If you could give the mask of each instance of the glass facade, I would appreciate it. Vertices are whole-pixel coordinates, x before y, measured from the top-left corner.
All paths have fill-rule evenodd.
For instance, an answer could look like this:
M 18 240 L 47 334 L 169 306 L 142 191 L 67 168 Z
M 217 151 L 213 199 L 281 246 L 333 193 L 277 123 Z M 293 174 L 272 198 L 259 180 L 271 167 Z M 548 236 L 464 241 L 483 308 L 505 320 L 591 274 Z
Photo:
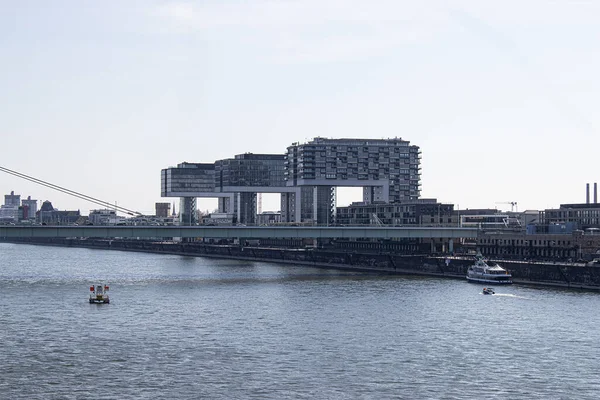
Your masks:
M 182 163 L 175 168 L 163 169 L 161 176 L 161 196 L 166 197 L 210 197 L 212 192 L 219 198 L 219 210 L 231 212 L 237 215 L 239 223 L 254 223 L 256 214 L 256 193 L 263 191 L 277 193 L 282 187 L 281 212 L 286 222 L 312 222 L 320 224 L 335 224 L 335 198 L 337 186 L 348 186 L 363 187 L 363 200 L 367 203 L 392 203 L 418 200 L 420 196 L 420 148 L 401 138 L 385 139 L 327 139 L 318 137 L 304 144 L 295 143 L 288 147 L 286 154 L 241 154 L 229 159 L 218 160 L 213 164 Z
M 456 226 L 459 222 L 454 212 L 454 206 L 451 204 L 445 204 L 439 203 L 434 199 L 418 199 L 420 200 L 390 204 L 368 204 L 356 203 L 346 207 L 337 207 L 337 223 L 344 225 L 376 225 L 380 223 L 384 225 L 396 226 L 415 225 L 439 226 L 452 225 Z
M 336 210 L 335 204 L 336 202 L 336 188 L 332 186 L 303 186 L 301 189 L 301 222 L 310 222 L 320 224 L 335 224 Z
M 395 202 L 403 200 L 416 200 L 420 195 L 420 149 L 409 142 L 398 138 L 392 139 L 336 139 L 317 138 L 305 144 L 296 143 L 287 148 L 285 179 L 289 186 L 304 185 L 359 186 L 360 181 L 366 181 L 364 187 L 377 186 L 378 181 L 385 185 L 389 185 L 389 197 L 382 193 L 373 199 L 375 192 L 371 190 L 365 190 L 366 201 L 383 201 Z
M 161 171 L 161 196 L 164 197 L 176 196 L 187 193 L 191 194 L 201 192 L 215 192 L 215 164 L 185 163 L 181 163 L 176 168 L 172 167 Z
M 285 186 L 284 173 L 285 164 L 284 166 L 285 155 L 249 154 L 236 155 L 234 159 L 230 159 L 220 160 L 215 163 L 215 186 L 221 188 L 230 186 L 237 187 L 280 187 Z

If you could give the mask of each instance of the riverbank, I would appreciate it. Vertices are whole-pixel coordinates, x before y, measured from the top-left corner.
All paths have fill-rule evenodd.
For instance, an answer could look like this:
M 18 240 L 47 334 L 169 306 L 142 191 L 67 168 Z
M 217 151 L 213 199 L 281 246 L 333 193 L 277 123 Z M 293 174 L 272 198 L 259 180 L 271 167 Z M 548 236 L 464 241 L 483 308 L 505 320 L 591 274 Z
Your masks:
M 473 261 L 473 256 L 458 256 L 406 255 L 391 253 L 363 253 L 331 249 L 308 248 L 304 249 L 253 247 L 176 242 L 168 241 L 84 239 L 72 238 L 23 238 L 6 240 L 4 242 L 71 247 L 78 247 L 139 252 L 146 252 L 215 258 L 270 262 L 375 273 L 414 275 L 442 277 L 456 279 L 465 279 L 467 269 Z M 563 263 L 492 259 L 511 272 L 514 283 L 521 284 L 570 288 L 600 291 L 600 267 Z

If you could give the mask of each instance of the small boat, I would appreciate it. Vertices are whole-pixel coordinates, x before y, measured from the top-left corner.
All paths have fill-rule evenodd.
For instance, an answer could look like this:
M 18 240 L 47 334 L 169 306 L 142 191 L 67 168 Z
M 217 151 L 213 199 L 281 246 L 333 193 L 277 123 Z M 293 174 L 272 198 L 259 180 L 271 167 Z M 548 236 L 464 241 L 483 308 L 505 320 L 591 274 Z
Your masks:
M 483 294 L 486 295 L 491 295 L 495 294 L 494 289 L 492 288 L 483 288 Z
M 98 284 L 90 286 L 90 290 L 89 303 L 92 304 L 106 304 L 110 303 L 109 294 L 108 296 L 109 286 L 107 285 Z
M 508 271 L 496 264 L 488 264 L 481 254 L 482 253 L 478 253 L 474 262 L 468 269 L 466 279 L 470 282 L 474 282 L 498 284 L 512 284 L 512 276 Z

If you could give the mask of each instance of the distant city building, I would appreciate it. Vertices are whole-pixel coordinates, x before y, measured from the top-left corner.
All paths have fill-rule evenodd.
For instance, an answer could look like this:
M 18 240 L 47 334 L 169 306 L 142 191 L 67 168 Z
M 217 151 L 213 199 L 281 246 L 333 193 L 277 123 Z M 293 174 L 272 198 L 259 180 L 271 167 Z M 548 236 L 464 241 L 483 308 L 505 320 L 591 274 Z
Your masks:
M 30 195 L 28 198 L 22 200 L 23 214 L 23 219 L 34 219 L 36 218 L 37 210 L 37 200 L 32 200 Z
M 279 212 L 266 211 L 262 213 L 257 215 L 257 224 L 260 225 L 269 225 L 281 223 L 282 221 L 280 212 Z
M 88 216 L 88 220 L 90 224 L 97 225 L 115 225 L 125 223 L 125 218 L 117 215 L 116 211 L 113 209 L 100 209 L 96 210 L 91 210 Z
M 158 202 L 156 203 L 155 204 L 155 212 L 156 217 L 165 218 L 169 217 L 170 215 L 171 204 L 169 203 Z
M 61 210 L 55 209 L 50 201 L 47 200 L 42 203 L 42 205 L 37 213 L 37 220 L 41 223 L 47 225 L 71 225 L 76 223 L 81 219 L 81 215 L 79 210 L 75 211 Z
M 0 223 L 13 223 L 18 221 L 19 215 L 19 207 L 13 206 L 2 205 L 1 207 L 0 205 Z
M 13 190 L 9 195 L 5 195 L 5 204 L 0 207 L 0 223 L 24 221 L 25 220 L 32 220 L 36 218 L 37 206 L 37 200 L 32 200 L 30 196 L 26 199 L 23 200 L 21 205 L 21 195 L 15 195 Z
M 5 199 L 4 203 L 0 208 L 0 223 L 15 223 L 19 220 L 20 215 L 22 219 L 22 210 L 23 209 L 19 210 L 20 202 L 20 195 L 15 195 L 13 190 L 9 195 L 5 195 Z
M 546 227 L 545 233 L 549 233 L 551 229 L 555 231 L 558 229 L 566 233 L 570 233 L 574 230 L 587 230 L 600 228 L 600 204 L 597 197 L 597 184 L 594 182 L 593 191 L 593 202 L 590 198 L 590 185 L 586 184 L 586 203 L 563 204 L 557 209 L 547 209 L 539 213 L 539 222 L 538 233 Z
M 584 203 L 580 204 L 561 204 L 559 209 L 547 209 L 540 212 L 540 223 L 545 226 L 568 224 L 573 225 L 575 229 L 579 229 L 584 230 L 590 228 L 600 228 L 600 204 L 596 203 Z
M 232 225 L 234 222 L 234 215 L 229 213 L 212 213 L 203 217 L 203 225 Z
M 40 211 L 53 211 L 54 209 L 54 208 L 51 202 L 47 200 L 43 202 L 41 208 L 40 206 Z
M 7 206 L 12 206 L 19 207 L 21 204 L 20 195 L 15 195 L 13 190 L 9 195 L 5 195 L 5 200 L 4 205 Z

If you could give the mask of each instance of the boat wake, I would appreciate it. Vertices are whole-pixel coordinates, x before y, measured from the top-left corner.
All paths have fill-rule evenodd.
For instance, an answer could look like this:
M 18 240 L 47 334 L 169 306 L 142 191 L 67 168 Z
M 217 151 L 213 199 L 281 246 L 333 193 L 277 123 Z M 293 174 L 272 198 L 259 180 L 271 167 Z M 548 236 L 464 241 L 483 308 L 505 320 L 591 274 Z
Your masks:
M 496 293 L 492 296 L 497 297 L 505 297 L 523 299 L 530 300 L 530 298 L 522 296 L 512 294 L 508 294 Z

